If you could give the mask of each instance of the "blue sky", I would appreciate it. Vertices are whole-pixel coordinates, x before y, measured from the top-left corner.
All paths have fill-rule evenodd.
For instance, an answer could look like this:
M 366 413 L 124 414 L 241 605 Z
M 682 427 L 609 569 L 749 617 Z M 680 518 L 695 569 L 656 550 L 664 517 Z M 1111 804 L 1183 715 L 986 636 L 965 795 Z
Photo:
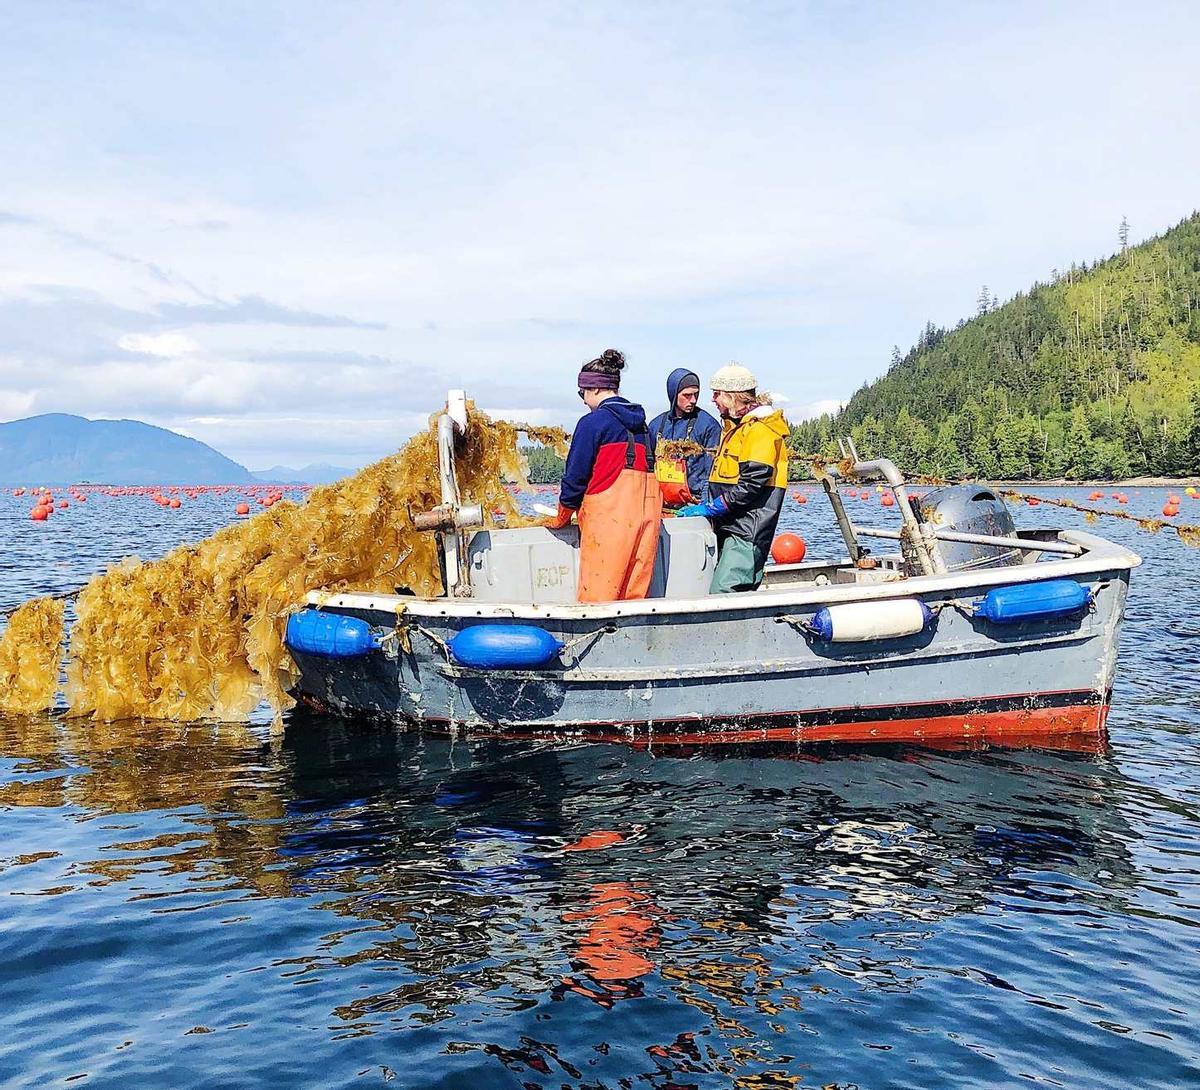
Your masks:
M 354 466 L 394 450 L 437 407 L 446 387 L 463 385 L 485 408 L 532 421 L 572 423 L 577 365 L 612 344 L 630 358 L 626 392 L 657 412 L 667 371 L 684 364 L 706 376 L 731 358 L 750 366 L 796 417 L 843 399 L 886 367 L 893 343 L 907 349 L 926 320 L 948 325 L 971 313 L 982 283 L 1004 298 L 1060 266 L 1112 252 L 1122 214 L 1136 239 L 1159 232 L 1200 206 L 1200 142 L 1196 138 L 1198 8 L 1191 4 L 683 4 L 61 3 L 8 0 L 0 19 L 0 420 L 52 411 L 145 419 L 199 437 L 252 467 L 325 461 Z

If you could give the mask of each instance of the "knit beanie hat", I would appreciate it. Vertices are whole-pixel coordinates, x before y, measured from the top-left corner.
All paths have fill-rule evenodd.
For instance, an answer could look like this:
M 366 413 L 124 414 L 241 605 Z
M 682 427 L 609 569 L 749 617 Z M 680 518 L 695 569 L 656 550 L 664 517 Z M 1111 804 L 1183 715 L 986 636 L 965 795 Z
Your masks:
M 756 389 L 757 381 L 752 372 L 747 368 L 735 362 L 731 362 L 718 370 L 712 377 L 709 384 L 711 389 L 715 391 L 734 392 L 745 392 Z

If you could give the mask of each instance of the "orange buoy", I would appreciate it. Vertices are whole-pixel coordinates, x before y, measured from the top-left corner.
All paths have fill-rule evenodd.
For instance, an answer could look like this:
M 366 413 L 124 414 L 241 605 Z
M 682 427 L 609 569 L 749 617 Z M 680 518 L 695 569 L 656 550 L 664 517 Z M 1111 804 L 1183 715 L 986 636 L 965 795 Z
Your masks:
M 1040 504 L 1040 500 L 1036 497 L 1030 496 L 1026 497 L 1026 501 L 1027 505 L 1032 506 L 1036 506 Z
M 1126 494 L 1120 493 L 1117 497 L 1117 502 L 1120 504 L 1126 504 L 1129 502 Z
M 801 493 L 797 495 L 796 499 L 798 504 L 802 505 L 806 505 L 808 501 L 807 496 Z
M 245 503 L 239 503 L 235 509 L 236 514 L 241 516 L 248 515 L 250 511 L 249 505 Z
M 806 544 L 800 536 L 792 533 L 784 533 L 777 536 L 772 543 L 771 552 L 772 559 L 779 564 L 801 563 L 806 553 Z
M 1167 503 L 1170 504 L 1177 505 L 1181 503 L 1181 497 L 1173 493 L 1169 493 L 1167 499 Z
M 30 513 L 30 518 L 35 521 L 45 521 L 49 516 L 50 510 L 44 506 L 38 505 L 33 508 Z
M 1179 508 L 1177 504 L 1167 503 L 1162 507 L 1162 514 L 1167 517 L 1173 517 L 1178 514 Z
M 59 499 L 57 506 L 61 509 L 69 507 L 69 502 L 65 499 Z
M 881 494 L 880 499 L 881 506 L 886 507 L 893 507 L 895 504 L 895 500 L 894 495 L 890 492 L 885 492 Z
M 172 498 L 169 502 L 169 507 L 172 509 L 177 509 L 181 507 L 181 501 L 177 498 Z

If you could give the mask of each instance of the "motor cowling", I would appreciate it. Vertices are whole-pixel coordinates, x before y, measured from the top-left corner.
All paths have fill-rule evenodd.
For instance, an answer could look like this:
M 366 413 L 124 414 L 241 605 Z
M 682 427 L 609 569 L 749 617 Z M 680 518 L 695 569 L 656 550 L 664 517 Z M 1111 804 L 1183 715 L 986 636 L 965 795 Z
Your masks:
M 929 524 L 938 529 L 990 536 L 1016 537 L 1015 523 L 1005 501 L 989 486 L 976 484 L 960 484 L 936 489 L 925 494 L 915 508 L 918 521 Z M 1021 563 L 1023 555 L 1020 549 L 947 541 L 938 541 L 938 546 L 948 571 L 1006 566 Z

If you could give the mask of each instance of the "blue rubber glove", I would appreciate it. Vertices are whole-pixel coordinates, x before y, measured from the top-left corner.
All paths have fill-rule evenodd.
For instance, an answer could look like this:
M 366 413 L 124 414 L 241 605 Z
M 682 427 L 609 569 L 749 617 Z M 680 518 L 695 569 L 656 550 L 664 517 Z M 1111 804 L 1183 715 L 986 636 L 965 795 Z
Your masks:
M 679 509 L 676 514 L 680 517 L 702 516 L 710 518 L 722 516 L 728 513 L 728 505 L 723 496 L 720 496 L 705 502 L 691 505 Z

